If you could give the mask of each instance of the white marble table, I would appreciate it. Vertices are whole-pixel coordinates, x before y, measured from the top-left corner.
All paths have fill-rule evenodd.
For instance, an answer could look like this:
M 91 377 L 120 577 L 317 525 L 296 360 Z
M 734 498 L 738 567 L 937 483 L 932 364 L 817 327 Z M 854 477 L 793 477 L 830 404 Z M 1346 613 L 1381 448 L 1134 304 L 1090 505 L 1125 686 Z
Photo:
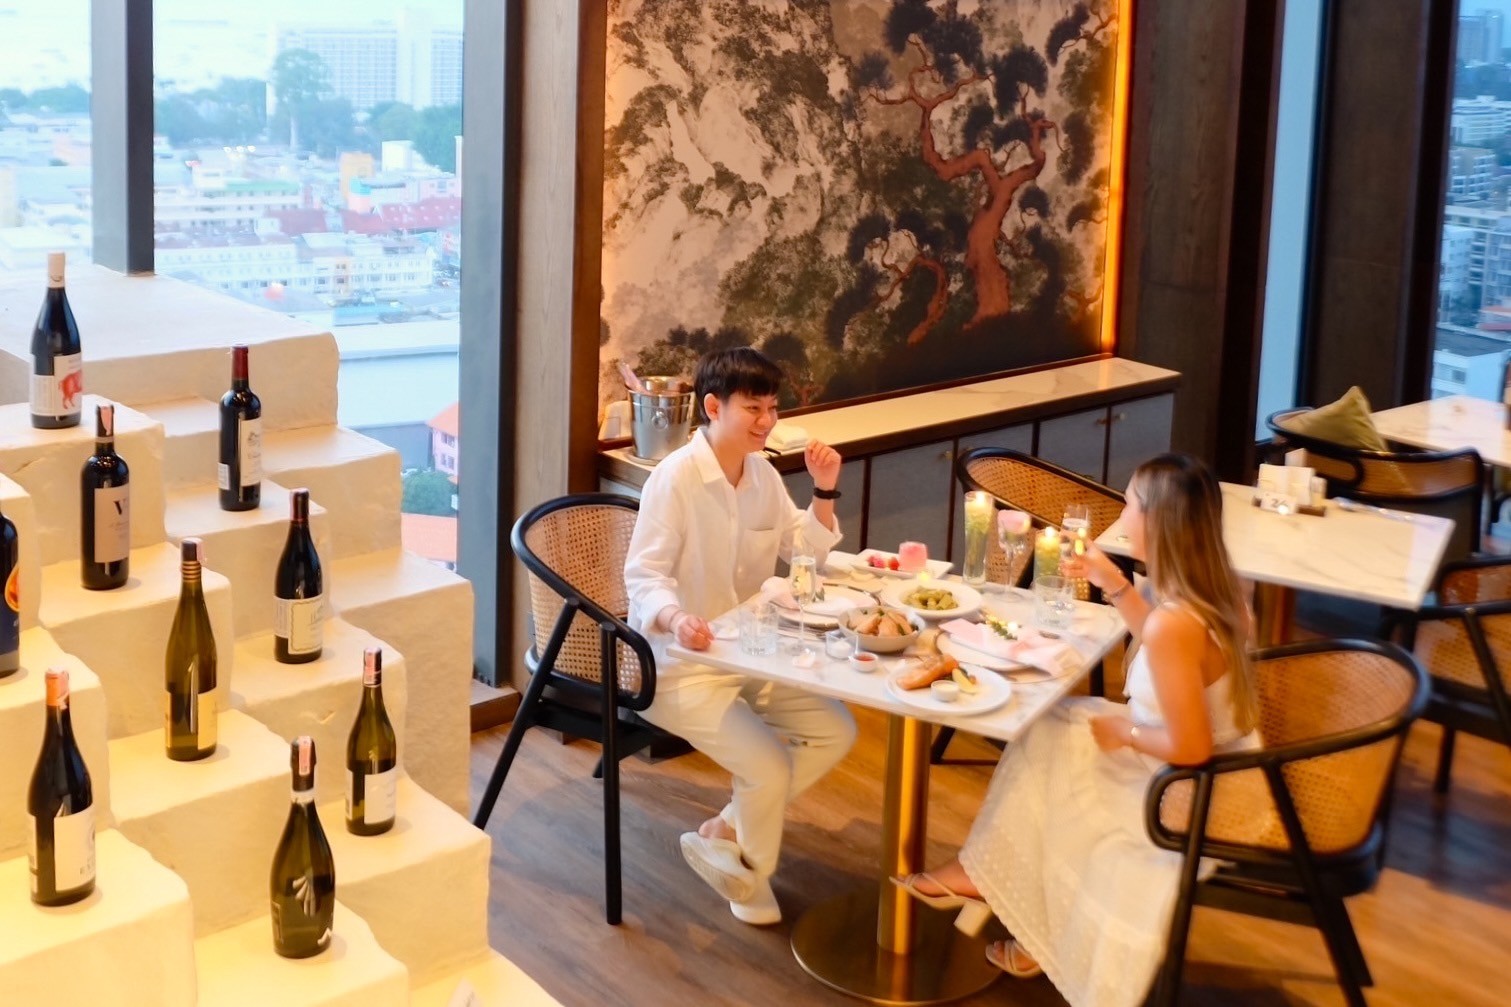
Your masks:
M 1372 418 L 1379 433 L 1388 440 L 1431 450 L 1448 451 L 1473 447 L 1488 464 L 1511 468 L 1511 431 L 1508 427 L 1506 407 L 1498 402 L 1461 395 L 1455 395 L 1407 405 L 1374 413 Z
M 1282 590 L 1300 589 L 1407 610 L 1420 608 L 1441 563 L 1454 526 L 1452 519 L 1394 511 L 1391 518 L 1379 513 L 1345 511 L 1329 500 L 1325 516 L 1282 515 L 1253 506 L 1254 487 L 1224 483 L 1223 531 L 1232 564 L 1241 577 Z M 1263 643 L 1278 642 L 1287 621 L 1269 608 L 1272 603 L 1289 606 L 1290 595 L 1256 591 L 1256 607 Z M 1107 554 L 1128 556 L 1128 545 L 1119 520 L 1096 540 Z
M 777 655 L 755 656 L 741 652 L 737 640 L 716 640 L 707 651 L 691 651 L 672 644 L 668 655 L 758 679 L 777 682 L 888 713 L 889 726 L 882 855 L 877 885 L 815 905 L 798 921 L 791 938 L 795 956 L 805 970 L 830 987 L 875 1002 L 894 1004 L 936 1003 L 967 996 L 1000 977 L 1000 972 L 984 962 L 980 939 L 966 938 L 952 928 L 952 915 L 923 911 L 888 878 L 924 869 L 931 722 L 1011 742 L 1076 685 L 1126 633 L 1122 620 L 1111 607 L 1079 602 L 1071 632 L 1065 636 L 1083 660 L 1077 672 L 1060 678 L 1029 682 L 1014 681 L 1007 705 L 978 716 L 936 715 L 891 697 L 885 680 L 902 659 L 882 655 L 879 668 L 867 674 L 853 670 L 846 661 L 819 656 L 813 667 L 795 667 L 784 636 Z M 1032 624 L 1032 601 L 1011 599 L 998 591 L 986 594 L 986 606 L 1006 620 Z M 850 555 L 831 551 L 826 575 L 842 577 Z M 733 624 L 733 613 L 717 621 Z

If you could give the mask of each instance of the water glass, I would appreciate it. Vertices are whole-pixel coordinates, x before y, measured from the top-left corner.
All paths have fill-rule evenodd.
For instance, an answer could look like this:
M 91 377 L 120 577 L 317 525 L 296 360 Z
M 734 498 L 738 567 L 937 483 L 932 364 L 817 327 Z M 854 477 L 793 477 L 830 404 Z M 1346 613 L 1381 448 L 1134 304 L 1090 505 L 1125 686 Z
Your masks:
M 769 601 L 757 600 L 742 606 L 738 611 L 737 625 L 739 647 L 743 653 L 755 656 L 769 656 L 778 652 L 778 617 L 775 605 Z
M 1029 515 L 1020 511 L 1003 511 L 998 514 L 998 534 L 1007 569 L 1007 579 L 1004 584 L 1004 591 L 1010 597 L 1026 600 L 1029 594 L 1011 585 L 1021 576 L 1025 561 L 1033 548 L 1032 527 Z
M 1035 602 L 1035 623 L 1040 630 L 1050 634 L 1070 631 L 1074 614 L 1073 582 L 1067 578 L 1059 576 L 1041 576 L 1035 579 L 1033 586 Z
M 836 660 L 843 660 L 849 657 L 855 648 L 850 636 L 844 629 L 833 629 L 824 634 L 824 652 L 830 658 Z

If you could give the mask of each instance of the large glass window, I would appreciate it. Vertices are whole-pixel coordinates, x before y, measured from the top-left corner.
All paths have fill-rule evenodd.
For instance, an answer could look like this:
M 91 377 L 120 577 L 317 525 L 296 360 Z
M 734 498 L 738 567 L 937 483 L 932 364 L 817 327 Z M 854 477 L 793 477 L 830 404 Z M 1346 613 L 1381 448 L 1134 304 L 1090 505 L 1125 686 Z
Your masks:
M 404 471 L 404 546 L 453 568 L 457 551 L 458 410 L 462 116 L 462 0 L 257 0 L 156 0 L 154 34 L 156 128 L 155 209 L 156 271 L 298 318 L 335 335 L 341 352 L 339 422 L 399 450 Z
M 88 261 L 91 250 L 90 12 L 87 3 L 54 3 L 47 0 L 14 0 L 0 7 L 0 270 L 31 270 L 41 275 L 49 250 L 63 249 L 72 261 Z
M 1430 393 L 1435 398 L 1458 394 L 1497 400 L 1503 395 L 1503 376 L 1511 348 L 1511 189 L 1511 68 L 1507 59 L 1511 0 L 1460 0 L 1445 187 L 1444 227 L 1440 239 L 1436 331 Z

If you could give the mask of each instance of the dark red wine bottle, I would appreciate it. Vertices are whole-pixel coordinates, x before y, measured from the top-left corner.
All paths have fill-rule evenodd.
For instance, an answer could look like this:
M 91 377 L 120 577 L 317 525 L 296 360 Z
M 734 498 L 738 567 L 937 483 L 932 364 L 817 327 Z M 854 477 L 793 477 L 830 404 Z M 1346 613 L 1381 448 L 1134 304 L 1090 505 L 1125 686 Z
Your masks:
M 31 825 L 29 855 L 32 900 L 40 905 L 55 906 L 76 902 L 88 896 L 95 888 L 95 854 L 94 809 L 91 779 L 75 739 L 71 722 L 69 680 L 66 669 L 54 668 L 46 672 L 46 710 L 42 745 L 28 791 L 28 813 Z
M 33 362 L 29 396 L 31 420 L 33 427 L 52 429 L 76 426 L 80 424 L 83 398 L 82 340 L 64 288 L 65 253 L 52 251 L 48 256 L 48 288 L 34 326 L 31 347 Z
M 260 400 L 249 386 L 248 347 L 243 344 L 232 347 L 232 384 L 220 401 L 219 458 L 217 472 L 220 506 L 226 511 L 244 511 L 259 507 L 262 476 L 262 425 Z
M 283 663 L 306 663 L 319 659 L 323 644 L 324 601 L 322 566 L 310 534 L 309 521 L 309 490 L 301 488 L 290 491 L 291 515 L 287 539 L 275 572 L 275 659 Z
M 19 540 L 15 524 L 7 517 L 0 513 L 0 584 L 3 584 L 4 598 L 0 606 L 0 678 L 6 677 L 19 669 L 20 608 L 19 565 Z
M 129 472 L 126 462 L 116 454 L 114 446 L 114 405 L 103 404 L 96 407 L 97 431 L 95 452 L 84 464 L 81 475 L 81 578 L 83 587 L 92 590 L 107 590 L 123 586 L 128 580 L 131 530 Z

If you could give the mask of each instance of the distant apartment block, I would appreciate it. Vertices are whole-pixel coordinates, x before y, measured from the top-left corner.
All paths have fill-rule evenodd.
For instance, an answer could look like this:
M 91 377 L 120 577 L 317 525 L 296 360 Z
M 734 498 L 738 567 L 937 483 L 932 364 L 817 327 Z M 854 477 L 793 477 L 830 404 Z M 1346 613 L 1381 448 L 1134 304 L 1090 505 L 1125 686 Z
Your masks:
M 1449 182 L 1448 199 L 1455 203 L 1474 203 L 1488 199 L 1494 190 L 1497 172 L 1496 154 L 1493 150 L 1474 147 L 1451 147 L 1449 159 Z
M 229 231 L 247 231 L 270 230 L 269 215 L 280 211 L 298 209 L 304 205 L 303 188 L 298 182 L 281 179 L 252 179 L 230 175 L 223 168 L 200 168 L 192 169 L 189 184 L 159 185 L 154 191 L 156 231 L 173 233 L 219 233 Z
M 1467 63 L 1499 64 L 1503 59 L 1503 15 L 1498 11 L 1482 9 L 1473 14 L 1460 14 L 1457 47 L 1457 59 Z
M 459 403 L 453 403 L 430 420 L 428 424 L 432 434 L 432 458 L 434 469 L 450 477 L 453 484 L 458 482 L 459 422 Z
M 1482 96 L 1472 99 L 1461 98 L 1454 100 L 1450 120 L 1450 144 L 1457 146 L 1481 147 L 1496 145 L 1511 129 L 1511 101 L 1498 101 L 1492 96 Z
M 1447 311 L 1460 304 L 1467 303 L 1470 295 L 1470 266 L 1475 233 L 1472 229 L 1460 226 L 1446 225 L 1443 230 L 1440 252 L 1439 289 L 1439 311 Z
M 429 286 L 433 275 L 432 254 L 426 247 L 411 241 L 322 233 L 304 234 L 294 237 L 281 234 L 194 235 L 158 233 L 156 248 L 156 271 L 229 293 L 252 295 L 261 293 L 273 300 L 286 290 L 339 301 L 365 293 L 411 291 Z
M 348 99 L 356 110 L 364 111 L 384 102 L 400 101 L 417 108 L 460 104 L 462 91 L 462 30 L 435 27 L 427 11 L 406 7 L 395 23 L 358 27 L 289 26 L 274 31 L 274 56 L 288 49 L 304 49 L 318 54 L 329 70 L 331 87 L 336 95 Z

